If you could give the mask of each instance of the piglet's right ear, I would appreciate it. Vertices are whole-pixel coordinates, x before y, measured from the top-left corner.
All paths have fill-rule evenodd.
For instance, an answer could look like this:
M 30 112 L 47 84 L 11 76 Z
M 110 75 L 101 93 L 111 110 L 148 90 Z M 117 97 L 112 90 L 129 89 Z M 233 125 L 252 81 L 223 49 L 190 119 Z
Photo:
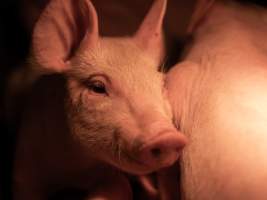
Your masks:
M 38 65 L 42 67 L 43 70 L 50 72 L 60 72 L 65 71 L 68 67 L 68 60 L 72 57 L 75 52 L 81 45 L 81 44 L 89 46 L 96 42 L 98 38 L 98 24 L 97 15 L 92 3 L 88 0 L 52 0 L 41 15 L 35 27 L 33 35 L 33 55 Z
M 160 64 L 165 56 L 165 43 L 163 35 L 163 22 L 166 10 L 167 2 L 167 0 L 154 0 L 152 5 L 150 9 L 144 19 L 134 36 L 133 38 L 137 45 L 142 49 L 148 53 L 154 60 L 159 61 Z

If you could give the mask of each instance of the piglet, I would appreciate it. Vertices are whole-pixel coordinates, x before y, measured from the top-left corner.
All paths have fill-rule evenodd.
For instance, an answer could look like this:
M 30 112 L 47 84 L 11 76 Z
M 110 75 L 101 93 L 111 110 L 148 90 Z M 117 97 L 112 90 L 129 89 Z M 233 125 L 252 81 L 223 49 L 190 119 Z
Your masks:
M 162 23 L 166 6 L 166 0 L 156 0 L 140 26 L 133 36 L 117 37 L 103 37 L 99 36 L 97 13 L 92 4 L 89 0 L 52 0 L 46 8 L 35 26 L 33 37 L 31 62 L 33 71 L 43 74 L 34 84 L 29 95 L 22 121 L 17 144 L 14 172 L 14 200 L 46 200 L 53 194 L 71 189 L 85 192 L 84 199 L 100 199 L 123 200 L 132 199 L 132 192 L 129 182 L 124 173 L 135 175 L 144 175 L 172 165 L 177 159 L 186 142 L 186 137 L 176 130 L 172 122 L 172 115 L 164 84 L 164 76 L 161 72 L 165 50 L 162 29 Z

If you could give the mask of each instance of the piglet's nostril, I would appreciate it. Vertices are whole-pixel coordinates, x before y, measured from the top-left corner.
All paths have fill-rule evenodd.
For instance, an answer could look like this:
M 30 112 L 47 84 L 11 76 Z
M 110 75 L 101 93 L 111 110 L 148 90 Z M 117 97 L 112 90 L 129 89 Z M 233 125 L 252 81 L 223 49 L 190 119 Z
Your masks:
M 168 133 L 161 134 L 151 140 L 145 141 L 140 150 L 140 161 L 150 166 L 159 166 L 161 167 L 168 166 L 175 162 L 178 158 L 181 151 L 185 145 L 186 144 L 186 140 L 184 136 L 180 133 L 174 132 L 166 132 Z
M 152 148 L 151 151 L 152 156 L 156 157 L 160 157 L 160 156 L 162 152 L 160 148 Z

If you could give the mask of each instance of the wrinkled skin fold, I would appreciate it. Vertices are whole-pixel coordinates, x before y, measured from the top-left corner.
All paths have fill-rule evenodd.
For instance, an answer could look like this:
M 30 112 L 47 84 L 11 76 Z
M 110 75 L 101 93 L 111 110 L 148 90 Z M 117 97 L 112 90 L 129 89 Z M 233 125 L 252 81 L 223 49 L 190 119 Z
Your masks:
M 267 197 L 266 187 L 267 181 L 267 92 L 267 56 L 266 52 L 267 44 L 265 37 L 267 30 L 266 25 L 267 11 L 262 8 L 230 2 L 217 1 L 195 31 L 193 41 L 185 53 L 184 61 L 174 66 L 168 74 L 167 83 L 169 95 L 175 118 L 175 123 L 189 138 L 189 144 L 185 149 L 181 163 L 182 200 L 224 200 L 222 199 L 233 200 L 239 199 L 248 200 L 256 199 L 263 200 Z

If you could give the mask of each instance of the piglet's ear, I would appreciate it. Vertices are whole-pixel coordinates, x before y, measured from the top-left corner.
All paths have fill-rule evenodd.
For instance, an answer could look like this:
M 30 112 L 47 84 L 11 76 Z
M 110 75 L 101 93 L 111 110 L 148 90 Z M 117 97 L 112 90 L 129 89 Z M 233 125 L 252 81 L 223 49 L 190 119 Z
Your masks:
M 52 0 L 41 15 L 35 27 L 33 35 L 33 54 L 34 58 L 38 64 L 40 66 L 45 70 L 52 72 L 62 72 L 68 68 L 68 60 L 72 57 L 75 52 L 81 45 L 83 43 L 82 47 L 87 43 L 88 46 L 97 41 L 98 35 L 98 24 L 97 15 L 92 3 L 88 0 Z
M 215 1 L 216 0 L 196 0 L 196 2 L 193 14 L 191 18 L 191 21 L 188 27 L 187 32 L 189 34 L 193 32 L 195 28 L 198 24 L 205 16 L 208 12 L 209 10 L 212 6 Z
M 145 17 L 139 28 L 135 34 L 134 37 L 135 42 L 143 49 L 153 58 L 160 61 L 164 56 L 165 49 L 163 34 L 163 21 L 166 10 L 166 8 L 167 0 L 154 0 L 154 2 L 148 13 Z

